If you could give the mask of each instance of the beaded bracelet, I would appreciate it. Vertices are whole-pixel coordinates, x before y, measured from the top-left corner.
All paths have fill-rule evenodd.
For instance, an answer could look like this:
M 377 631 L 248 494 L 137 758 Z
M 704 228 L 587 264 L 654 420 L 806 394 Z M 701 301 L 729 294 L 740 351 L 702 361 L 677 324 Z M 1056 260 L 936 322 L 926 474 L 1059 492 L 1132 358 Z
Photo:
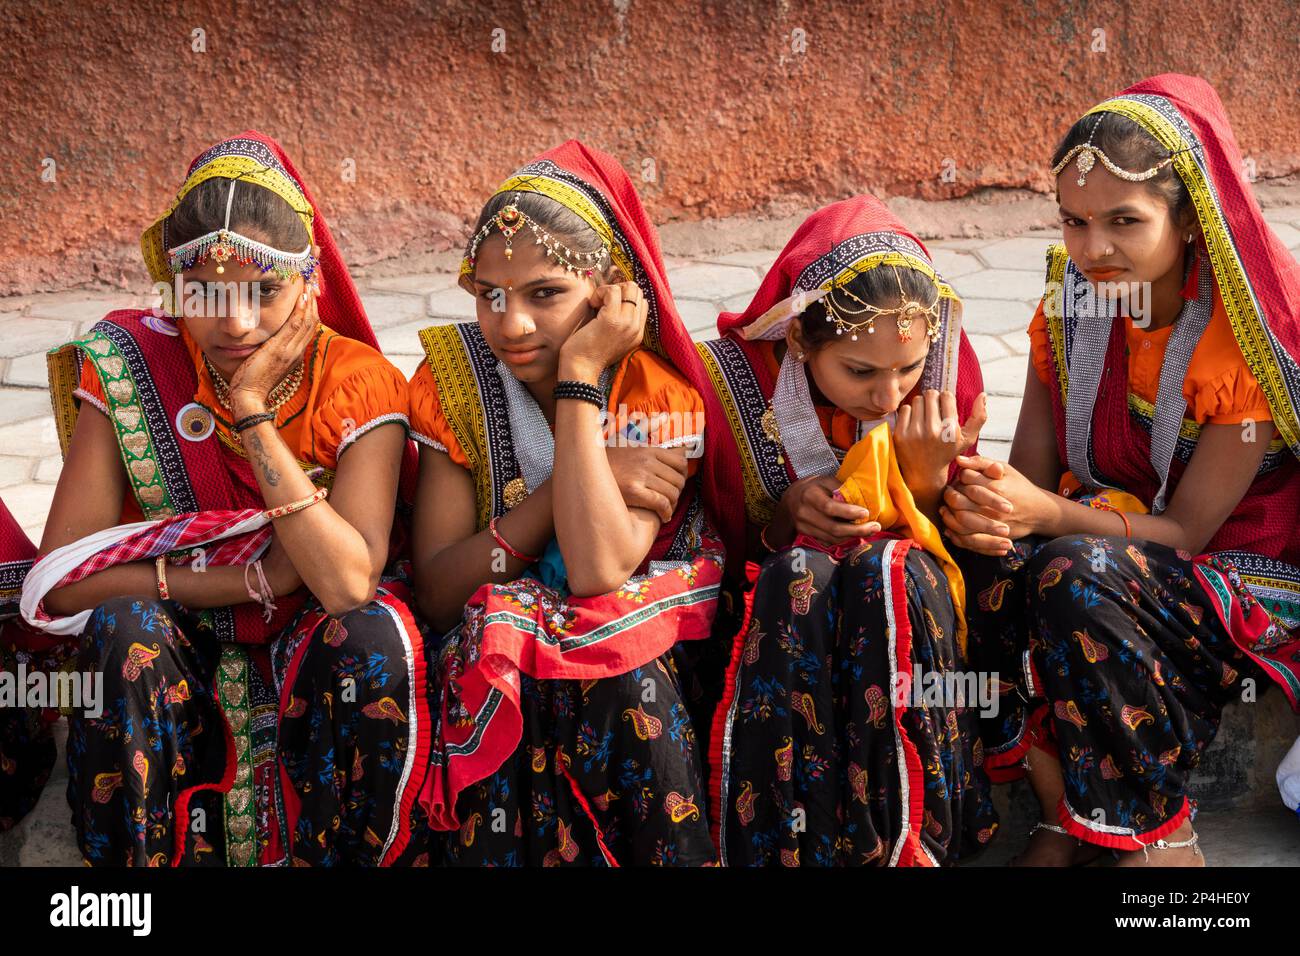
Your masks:
M 536 563 L 540 557 L 525 554 L 512 547 L 504 538 L 500 533 L 497 527 L 499 517 L 493 517 L 489 523 L 488 530 L 498 545 L 513 557 L 528 564 Z
M 276 416 L 274 412 L 268 412 L 252 414 L 239 419 L 232 424 L 232 431 L 237 433 L 241 432 L 264 422 L 273 422 Z
M 157 588 L 160 600 L 165 601 L 169 600 L 169 588 L 166 579 L 166 555 L 160 555 L 155 562 L 157 584 Z
M 326 498 L 328 494 L 328 488 L 323 487 L 316 490 L 313 494 L 286 504 L 266 510 L 264 514 L 269 521 L 298 512 Z
M 585 382 L 573 380 L 563 380 L 556 383 L 553 392 L 553 396 L 556 400 L 565 399 L 572 399 L 587 402 L 599 408 L 605 408 L 605 400 L 602 390 L 598 387 Z

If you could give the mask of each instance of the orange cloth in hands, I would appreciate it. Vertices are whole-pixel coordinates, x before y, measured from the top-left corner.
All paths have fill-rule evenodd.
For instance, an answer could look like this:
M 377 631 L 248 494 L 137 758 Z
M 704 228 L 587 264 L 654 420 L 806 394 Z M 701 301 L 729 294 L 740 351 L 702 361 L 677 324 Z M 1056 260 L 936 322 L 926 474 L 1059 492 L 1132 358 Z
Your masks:
M 947 580 L 956 613 L 958 645 L 965 654 L 967 630 L 964 613 L 965 601 L 964 580 L 957 565 L 945 547 L 939 530 L 917 506 L 898 466 L 889 426 L 883 422 L 850 448 L 836 476 L 841 485 L 838 494 L 847 502 L 867 509 L 871 520 L 879 522 L 883 531 L 895 533 L 913 540 L 937 560 Z

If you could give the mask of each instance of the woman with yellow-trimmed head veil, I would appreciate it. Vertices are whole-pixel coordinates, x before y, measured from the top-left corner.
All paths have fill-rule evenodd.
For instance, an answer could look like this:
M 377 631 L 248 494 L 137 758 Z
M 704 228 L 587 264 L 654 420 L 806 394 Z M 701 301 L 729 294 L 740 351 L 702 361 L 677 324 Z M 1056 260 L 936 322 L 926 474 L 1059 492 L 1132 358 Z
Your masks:
M 408 442 L 406 380 L 378 351 L 361 303 L 321 213 L 285 153 L 269 138 L 250 131 L 207 148 L 193 163 L 173 204 L 143 235 L 142 252 L 167 308 L 116 311 L 50 358 L 51 386 L 66 457 L 37 561 L 26 577 L 20 608 L 29 627 L 76 643 L 78 669 L 103 674 L 102 711 L 74 709 L 69 733 L 69 796 L 81 854 L 93 865 L 378 865 L 427 859 L 425 822 L 415 798 L 427 764 L 429 729 L 422 642 L 405 603 L 403 583 L 381 577 L 395 550 L 394 507 Z
M 435 827 L 447 831 L 445 861 L 456 865 L 705 865 L 713 862 L 697 728 L 702 717 L 692 661 L 711 632 L 722 567 L 721 549 L 703 512 L 697 486 L 705 421 L 700 365 L 670 295 L 656 237 L 628 175 L 612 157 L 572 140 L 548 151 L 507 179 L 482 209 L 462 267 L 461 285 L 477 298 L 477 322 L 431 328 L 420 334 L 427 361 L 411 381 L 412 428 L 421 456 L 413 545 L 418 604 L 433 631 L 444 634 L 435 680 L 440 703 L 431 776 L 423 797 Z
M 961 303 L 936 270 L 924 246 L 876 198 L 858 195 L 817 210 L 796 230 L 745 311 L 720 315 L 721 338 L 699 346 L 729 429 L 710 446 L 714 487 L 736 489 L 714 495 L 745 617 L 730 643 L 730 664 L 710 735 L 711 807 L 724 863 L 750 866 L 937 865 L 970 855 L 990 840 L 997 823 L 980 763 L 973 711 L 979 691 L 964 669 L 963 582 L 936 528 L 938 496 L 956 452 L 971 448 L 985 416 L 979 368 L 960 328 Z
M 976 661 L 1004 676 L 998 717 L 983 726 L 990 774 L 1006 780 L 1028 773 L 1042 811 L 1021 863 L 1064 866 L 1114 849 L 1123 865 L 1204 865 L 1192 826 L 1189 787 L 1200 758 L 1215 736 L 1223 707 L 1267 675 L 1295 705 L 1300 687 L 1295 630 L 1300 621 L 1300 541 L 1293 531 L 1300 495 L 1300 279 L 1295 260 L 1268 226 L 1242 172 L 1242 158 L 1219 96 L 1200 78 L 1168 74 L 1146 79 L 1092 108 L 1066 133 L 1052 161 L 1065 241 L 1048 252 L 1046 292 L 1029 327 L 1032 359 L 1010 463 L 967 458 L 944 517 L 973 593 L 971 631 Z

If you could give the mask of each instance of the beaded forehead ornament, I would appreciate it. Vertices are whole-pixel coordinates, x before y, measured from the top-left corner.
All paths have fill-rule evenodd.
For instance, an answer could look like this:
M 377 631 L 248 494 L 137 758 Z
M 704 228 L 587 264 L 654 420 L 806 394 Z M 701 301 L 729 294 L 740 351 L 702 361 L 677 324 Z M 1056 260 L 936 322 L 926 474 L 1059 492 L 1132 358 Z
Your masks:
M 478 247 L 494 228 L 500 231 L 505 239 L 505 257 L 509 261 L 513 255 L 512 241 L 515 234 L 526 225 L 534 235 L 534 243 L 543 245 L 547 254 L 568 270 L 590 279 L 597 271 L 603 271 L 610 250 L 603 244 L 596 252 L 583 253 L 573 250 L 545 230 L 540 224 L 517 208 L 520 193 L 516 192 L 508 203 L 499 210 L 474 236 L 469 247 L 467 258 L 471 269 L 476 263 Z
M 1078 173 L 1077 184 L 1081 187 L 1086 186 L 1086 176 L 1094 167 L 1098 158 L 1107 170 L 1120 179 L 1130 182 L 1141 182 L 1151 179 L 1162 169 L 1173 162 L 1176 153 L 1172 153 L 1154 166 L 1139 172 L 1131 172 L 1118 166 L 1098 147 L 1091 143 L 1105 113 L 1099 113 L 1086 142 L 1071 149 L 1052 169 L 1052 175 L 1056 177 L 1074 159 Z
M 931 343 L 937 340 L 941 330 L 940 297 L 937 293 L 934 302 L 926 306 L 915 300 L 909 298 L 903 288 L 897 265 L 890 265 L 898 286 L 899 305 L 886 309 L 866 302 L 852 292 L 847 286 L 833 283 L 826 295 L 820 298 L 826 309 L 826 321 L 836 324 L 836 335 L 848 332 L 852 340 L 856 342 L 858 331 L 865 327 L 867 334 L 874 334 L 874 322 L 877 317 L 895 315 L 900 341 L 911 341 L 913 321 L 924 316 L 927 326 L 927 336 Z M 835 301 L 836 292 L 842 292 L 861 307 L 855 309 Z M 865 319 L 847 318 L 864 315 Z
M 237 179 L 231 178 L 223 227 L 167 250 L 169 265 L 174 275 L 203 264 L 210 258 L 217 263 L 216 273 L 223 274 L 225 269 L 224 263 L 232 259 L 240 265 L 256 264 L 263 274 L 273 272 L 283 280 L 297 274 L 310 281 L 318 264 L 310 244 L 300 252 L 282 251 L 252 239 L 230 229 L 230 219 Z

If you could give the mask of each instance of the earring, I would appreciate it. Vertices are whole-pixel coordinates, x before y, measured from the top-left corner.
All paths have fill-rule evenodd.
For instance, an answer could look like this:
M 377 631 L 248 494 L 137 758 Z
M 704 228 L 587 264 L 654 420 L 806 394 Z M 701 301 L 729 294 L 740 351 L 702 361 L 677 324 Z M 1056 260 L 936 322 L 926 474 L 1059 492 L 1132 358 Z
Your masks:
M 805 359 L 805 354 L 802 350 L 796 353 L 796 360 L 802 363 Z

